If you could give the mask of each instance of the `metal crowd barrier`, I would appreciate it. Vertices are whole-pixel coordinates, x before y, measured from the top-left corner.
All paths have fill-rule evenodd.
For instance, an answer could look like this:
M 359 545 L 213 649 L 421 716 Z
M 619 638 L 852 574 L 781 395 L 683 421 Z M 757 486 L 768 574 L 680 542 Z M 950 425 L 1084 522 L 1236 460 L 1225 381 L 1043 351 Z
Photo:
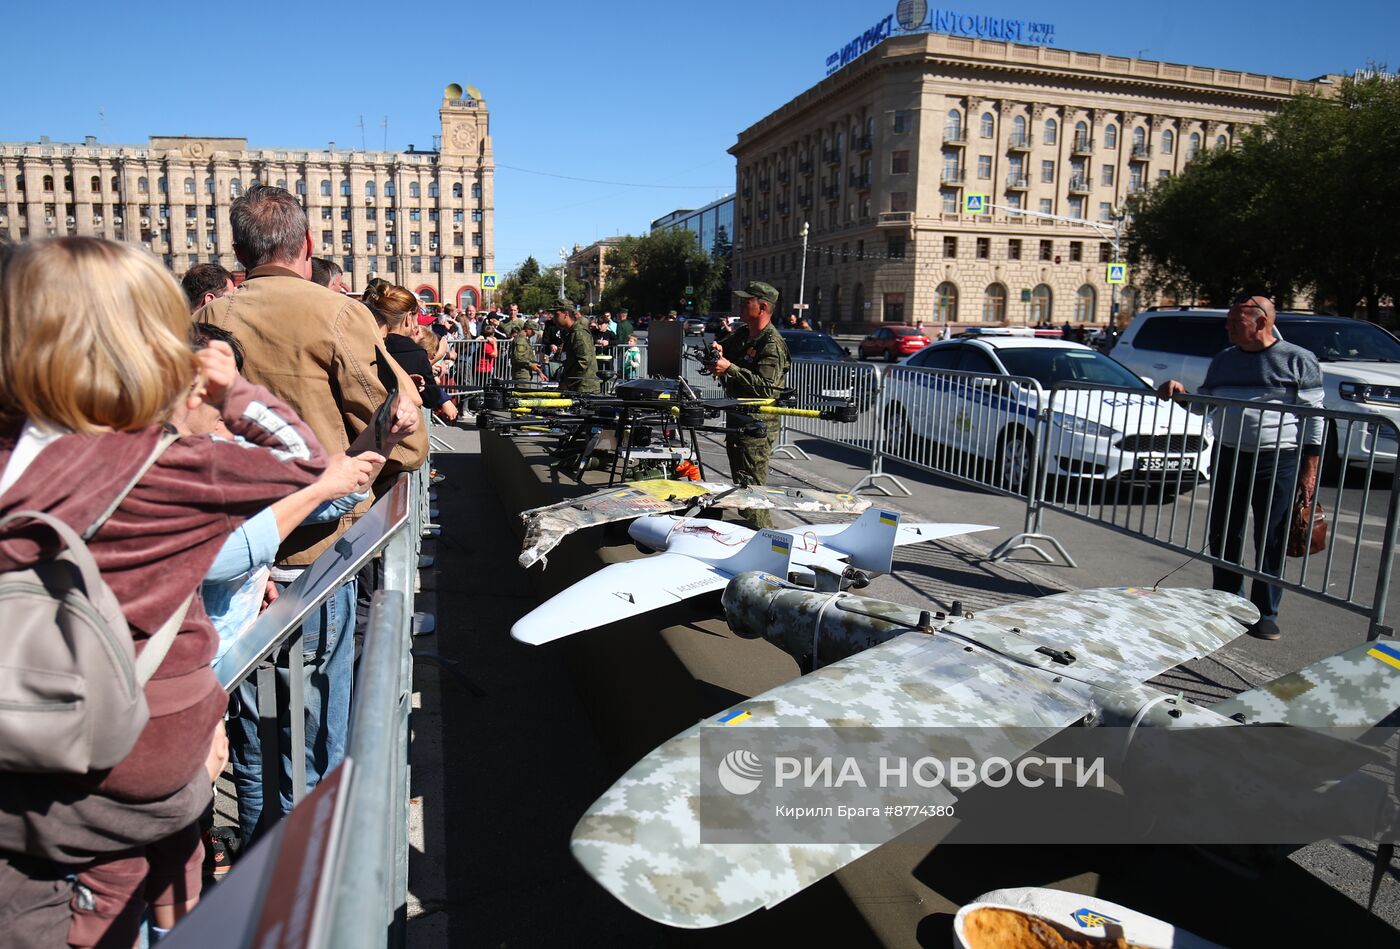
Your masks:
M 1065 383 L 1055 386 L 1051 399 L 1084 421 L 1077 433 L 1059 425 L 1042 438 L 1040 457 L 1042 480 L 1032 505 L 1035 528 L 1044 509 L 1095 523 L 1272 585 L 1301 593 L 1370 618 L 1370 638 L 1384 633 L 1400 499 L 1400 479 L 1392 477 L 1386 487 L 1376 483 L 1376 443 L 1400 436 L 1391 420 L 1372 414 L 1189 395 L 1167 402 L 1141 390 Z M 1293 558 L 1282 554 L 1300 487 L 1304 444 L 1320 445 L 1338 472 L 1330 488 L 1319 477 L 1316 495 L 1330 522 L 1325 550 Z M 1249 492 L 1234 489 L 1242 478 L 1268 486 L 1266 501 L 1252 510 Z M 1358 580 L 1364 560 L 1378 569 L 1374 585 L 1364 590 Z M 1246 536 L 1245 523 L 1252 518 L 1251 530 L 1237 548 L 1224 541 L 1229 533 Z M 1260 537 L 1257 525 L 1282 520 L 1273 533 Z M 1360 486 L 1348 492 L 1348 476 L 1361 472 Z M 1150 435 L 1120 434 L 1123 429 L 1154 432 Z M 1070 477 L 1091 474 L 1093 481 Z
M 450 340 L 451 364 L 443 374 L 441 385 L 455 392 L 463 390 L 479 390 L 484 388 L 490 379 L 510 379 L 509 349 L 510 340 L 494 340 L 494 353 L 488 355 L 487 340 L 483 339 Z
M 791 360 L 787 386 L 807 396 L 854 400 L 858 413 L 857 422 L 847 423 L 807 418 L 782 417 L 779 439 L 773 454 L 781 452 L 806 458 L 806 452 L 791 440 L 791 435 L 796 434 L 856 449 L 871 455 L 871 469 L 850 490 L 852 494 L 868 487 L 879 487 L 887 493 L 892 493 L 881 485 L 881 481 L 893 485 L 907 496 L 911 492 L 897 479 L 879 470 L 876 457 L 880 446 L 881 409 L 880 396 L 882 382 L 878 367 L 866 364 L 798 358 Z

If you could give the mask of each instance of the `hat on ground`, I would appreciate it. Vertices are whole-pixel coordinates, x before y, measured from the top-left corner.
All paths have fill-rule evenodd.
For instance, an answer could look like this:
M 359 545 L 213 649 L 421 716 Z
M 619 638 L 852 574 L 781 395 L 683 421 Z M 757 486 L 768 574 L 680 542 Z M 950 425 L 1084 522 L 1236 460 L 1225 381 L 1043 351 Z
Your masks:
M 734 291 L 735 295 L 742 298 L 757 298 L 772 304 L 776 304 L 779 294 L 777 290 L 769 284 L 758 281 L 753 281 L 748 284 L 747 289 Z

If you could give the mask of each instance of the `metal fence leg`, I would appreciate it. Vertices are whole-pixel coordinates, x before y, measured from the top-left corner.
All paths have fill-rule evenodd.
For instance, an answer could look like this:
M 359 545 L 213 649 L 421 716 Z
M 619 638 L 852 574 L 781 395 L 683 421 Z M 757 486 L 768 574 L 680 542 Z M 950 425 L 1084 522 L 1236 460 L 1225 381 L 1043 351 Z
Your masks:
M 304 670 L 304 629 L 300 629 L 288 642 L 288 695 L 290 734 L 288 749 L 291 763 L 292 802 L 294 807 L 300 803 L 307 791 L 306 765 Z M 323 624 L 322 635 L 323 645 L 328 631 Z
M 885 485 L 889 485 L 898 490 L 900 496 L 908 497 L 912 496 L 912 491 L 896 477 L 883 471 L 883 459 L 885 448 L 886 433 L 885 429 L 886 391 L 883 374 L 875 369 L 876 389 L 874 404 L 876 416 L 872 436 L 870 466 L 868 473 L 859 479 L 848 493 L 857 494 L 866 489 L 878 490 L 886 496 L 895 496 L 896 492 Z
M 256 682 L 259 744 L 262 761 L 262 778 L 263 804 L 258 825 L 260 832 L 271 826 L 276 821 L 271 815 L 280 812 L 280 792 L 281 756 L 280 727 L 277 711 L 277 691 L 276 668 L 270 657 L 258 665 L 254 674 Z
M 1048 480 L 1049 420 L 1050 413 L 1042 410 L 1037 418 L 1036 431 L 1036 451 L 1032 454 L 1031 463 L 1033 467 L 1028 483 L 1026 498 L 1026 512 L 1023 531 L 1009 538 L 992 551 L 987 560 L 994 563 L 1006 559 L 1013 553 L 1020 550 L 1027 550 L 1035 554 L 1045 563 L 1056 563 L 1055 559 L 1031 541 L 1042 541 L 1053 547 L 1069 568 L 1077 568 L 1077 564 L 1060 542 L 1056 538 L 1041 531 L 1042 504 Z M 1041 406 L 1046 405 L 1045 394 L 1040 393 Z
M 780 428 L 778 442 L 772 449 L 772 456 L 778 456 L 780 452 L 787 453 L 781 456 L 794 459 L 799 457 L 803 460 L 810 460 L 810 456 L 805 451 L 789 439 L 790 433 L 787 417 L 780 417 Z

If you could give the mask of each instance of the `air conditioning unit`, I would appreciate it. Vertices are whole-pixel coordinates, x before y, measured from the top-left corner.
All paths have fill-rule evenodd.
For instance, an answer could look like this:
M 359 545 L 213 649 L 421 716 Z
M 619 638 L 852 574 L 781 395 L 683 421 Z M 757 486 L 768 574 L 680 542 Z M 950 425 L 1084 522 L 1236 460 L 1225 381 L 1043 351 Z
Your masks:
M 333 249 L 333 245 L 329 243 L 323 243 L 322 248 L 323 253 L 330 253 Z
M 55 218 L 51 215 L 45 215 L 45 224 L 50 225 L 54 224 Z
M 123 218 L 120 216 L 114 216 L 113 221 L 114 225 L 119 226 L 123 225 Z
M 151 222 L 149 217 L 143 217 L 139 220 L 142 227 L 149 227 Z
M 375 204 L 375 197 L 366 197 L 365 202 L 366 206 L 371 206 Z
M 384 253 L 392 253 L 394 249 L 393 244 L 384 244 Z
M 186 245 L 186 250 L 193 250 L 195 247 L 195 242 L 191 240 L 187 240 Z
M 453 230 L 462 230 L 462 222 L 453 222 Z
M 410 245 L 410 253 L 415 254 L 419 253 L 419 245 Z
M 66 224 L 69 226 L 73 226 L 76 222 L 75 217 L 73 216 L 66 216 Z
M 215 248 L 215 244 L 212 242 L 205 242 L 205 249 L 208 251 L 213 251 Z
M 386 221 L 384 225 L 387 230 L 393 230 L 395 225 L 393 221 Z

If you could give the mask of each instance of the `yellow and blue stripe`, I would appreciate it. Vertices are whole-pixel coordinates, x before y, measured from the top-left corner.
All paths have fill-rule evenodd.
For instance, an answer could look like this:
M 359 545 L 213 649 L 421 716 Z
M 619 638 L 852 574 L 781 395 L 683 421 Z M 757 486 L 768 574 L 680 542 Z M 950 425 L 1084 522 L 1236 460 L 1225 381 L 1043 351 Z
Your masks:
M 1400 670 L 1400 647 L 1391 642 L 1375 642 L 1367 652 L 1368 656 L 1375 658 L 1395 668 Z
M 889 512 L 881 510 L 883 511 L 879 511 L 879 522 L 884 525 L 892 526 L 896 525 L 898 518 L 896 513 Z
M 732 725 L 737 724 L 751 717 L 751 715 L 748 711 L 741 709 L 734 709 L 727 713 L 719 719 L 719 723 L 725 725 Z

